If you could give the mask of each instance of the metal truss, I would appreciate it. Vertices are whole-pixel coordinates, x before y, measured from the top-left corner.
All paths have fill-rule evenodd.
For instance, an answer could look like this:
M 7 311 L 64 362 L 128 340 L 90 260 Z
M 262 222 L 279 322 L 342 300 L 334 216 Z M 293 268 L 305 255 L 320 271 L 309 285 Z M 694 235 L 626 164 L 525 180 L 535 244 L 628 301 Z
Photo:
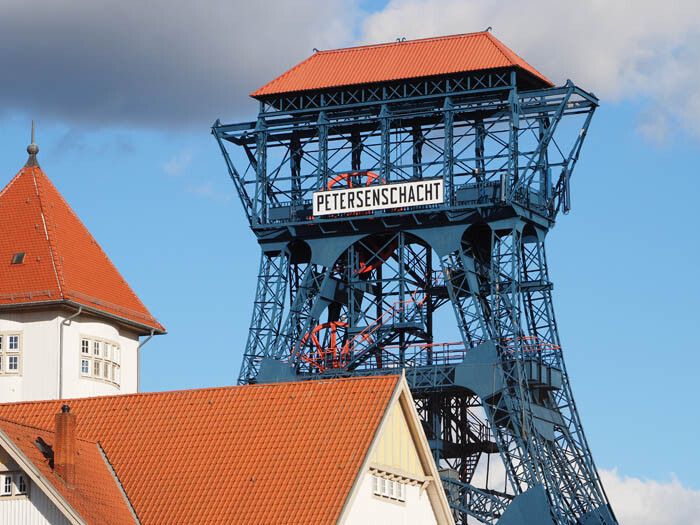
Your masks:
M 212 127 L 249 222 L 262 248 L 258 285 L 239 383 L 256 383 L 267 359 L 287 371 L 278 378 L 303 380 L 405 372 L 457 521 L 495 524 L 528 489 L 541 487 L 554 525 L 615 524 L 576 410 L 554 317 L 544 241 L 560 210 L 571 209 L 570 180 L 598 100 L 570 82 L 563 86 L 543 89 L 523 71 L 501 70 L 488 73 L 457 75 L 264 98 L 257 121 Z M 445 190 L 443 204 L 314 217 L 311 196 L 317 191 L 441 178 Z M 503 465 L 502 490 L 495 490 L 487 468 L 493 460 Z M 440 328 L 450 318 L 457 325 L 458 341 L 441 339 Z M 479 472 L 486 461 L 485 481 Z

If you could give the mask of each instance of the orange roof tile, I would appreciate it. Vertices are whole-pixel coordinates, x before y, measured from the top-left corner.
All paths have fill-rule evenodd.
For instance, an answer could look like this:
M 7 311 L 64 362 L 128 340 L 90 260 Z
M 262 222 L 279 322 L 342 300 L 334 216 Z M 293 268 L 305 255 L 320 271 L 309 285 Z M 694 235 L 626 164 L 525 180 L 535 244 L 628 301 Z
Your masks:
M 399 380 L 399 376 L 374 377 L 245 386 L 0 405 L 0 417 L 36 426 L 51 426 L 55 414 L 62 404 L 69 404 L 77 419 L 77 436 L 101 443 L 140 521 L 145 524 L 164 523 L 331 523 L 337 520 Z
M 146 333 L 150 329 L 164 333 L 164 327 L 154 318 L 132 290 L 77 216 L 39 166 L 25 166 L 0 193 L 0 306 L 33 304 L 51 301 L 70 301 L 137 325 Z M 14 253 L 25 253 L 24 262 L 20 264 L 11 264 Z
M 353 85 L 374 83 L 405 79 L 500 68 L 516 68 L 526 71 L 546 85 L 553 85 L 549 80 L 493 36 L 489 31 L 482 32 L 372 45 L 317 52 L 296 66 L 252 93 L 252 97 Z
M 55 432 L 0 419 L 0 428 L 74 509 L 90 525 L 118 525 L 135 522 L 123 495 L 96 443 L 84 440 L 77 440 L 76 471 L 75 486 L 68 486 L 51 468 L 49 461 L 35 444 L 39 437 L 48 445 L 53 447 L 55 443 Z

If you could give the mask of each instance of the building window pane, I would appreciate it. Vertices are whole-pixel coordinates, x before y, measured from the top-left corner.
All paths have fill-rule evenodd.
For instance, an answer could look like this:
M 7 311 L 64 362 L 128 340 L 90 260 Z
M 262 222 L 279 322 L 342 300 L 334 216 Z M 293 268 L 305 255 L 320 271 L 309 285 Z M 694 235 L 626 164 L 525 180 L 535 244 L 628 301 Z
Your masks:
M 3 337 L 4 336 L 0 335 L 0 352 L 2 351 L 3 343 Z
M 8 372 L 17 372 L 18 370 L 19 358 L 18 356 L 8 356 L 8 364 L 7 368 Z
M 120 381 L 120 368 L 119 366 L 115 366 L 114 370 L 115 378 L 114 376 L 114 381 L 118 384 Z
M 19 475 L 18 477 L 18 481 L 17 485 L 18 489 L 17 490 L 17 494 L 26 494 L 27 490 L 26 483 L 23 475 Z
M 117 346 L 115 346 L 114 349 L 114 362 L 118 364 L 120 363 L 120 359 L 121 357 L 120 352 L 120 348 Z
M 15 352 L 19 351 L 19 336 L 17 335 L 11 335 L 9 336 L 8 337 L 8 347 L 7 351 L 11 352 Z
M 84 339 L 81 342 L 81 353 L 85 354 L 89 354 L 89 341 Z
M 100 377 L 100 362 L 96 361 L 93 364 L 93 373 L 94 377 Z
M 81 374 L 84 375 L 89 375 L 90 371 L 90 364 L 89 360 L 85 359 L 81 360 Z
M 93 341 L 93 352 L 95 356 L 100 356 L 100 342 L 98 341 Z
M 12 480 L 11 476 L 7 475 L 9 476 L 4 476 L 4 480 L 2 488 L 2 494 L 5 495 L 11 495 L 12 493 Z

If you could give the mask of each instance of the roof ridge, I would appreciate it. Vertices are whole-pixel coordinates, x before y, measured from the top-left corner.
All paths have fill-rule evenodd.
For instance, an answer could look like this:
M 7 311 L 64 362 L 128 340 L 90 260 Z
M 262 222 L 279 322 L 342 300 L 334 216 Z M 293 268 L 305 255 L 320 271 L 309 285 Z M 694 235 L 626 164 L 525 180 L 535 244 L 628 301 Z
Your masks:
M 415 44 L 433 41 L 438 41 L 471 37 L 477 36 L 489 32 L 485 31 L 480 32 L 475 32 L 449 35 L 420 38 L 400 41 L 386 42 L 375 44 L 368 44 L 357 46 L 352 46 L 341 48 L 318 51 L 316 54 L 328 54 L 346 52 L 371 48 L 376 48 Z
M 37 193 L 40 211 L 42 218 L 44 229 L 47 239 L 51 256 L 54 273 L 56 277 L 60 297 L 65 299 L 64 289 L 65 287 L 65 279 L 63 269 L 62 261 L 60 256 L 58 244 L 54 235 L 52 234 L 50 224 L 47 224 L 46 216 L 49 210 L 43 201 L 43 188 L 40 189 L 40 184 L 38 184 L 35 169 L 38 169 L 40 175 L 43 175 L 45 179 L 49 179 L 43 172 L 39 166 L 29 168 L 32 170 L 32 176 Z
M 94 399 L 125 399 L 143 397 L 149 397 L 159 395 L 171 395 L 211 391 L 257 388 L 266 387 L 264 388 L 279 387 L 286 385 L 307 383 L 300 381 L 285 381 L 287 382 L 261 383 L 241 385 L 232 385 L 213 387 L 206 387 L 189 389 L 171 390 L 152 392 L 141 392 L 125 394 L 117 394 L 77 398 L 42 400 L 0 403 L 0 406 L 8 406 L 31 405 L 64 402 L 89 400 Z M 343 381 L 344 382 L 369 380 L 379 378 L 401 378 L 400 374 L 383 374 L 379 375 L 346 377 L 321 379 L 311 381 L 316 384 L 325 384 L 331 382 Z
M 13 424 L 19 426 L 52 434 L 56 434 L 55 430 L 45 428 L 34 425 L 30 425 L 22 422 L 10 419 L 4 417 L 0 417 L 0 422 L 5 422 Z M 76 436 L 76 440 L 82 441 L 89 444 L 96 445 L 98 444 L 98 442 L 89 440 Z

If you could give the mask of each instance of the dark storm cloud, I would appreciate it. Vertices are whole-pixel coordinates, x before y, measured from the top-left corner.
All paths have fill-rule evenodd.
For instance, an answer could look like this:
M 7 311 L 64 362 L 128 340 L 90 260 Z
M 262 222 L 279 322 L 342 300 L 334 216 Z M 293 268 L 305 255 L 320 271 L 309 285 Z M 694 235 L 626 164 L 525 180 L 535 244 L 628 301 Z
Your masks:
M 17 111 L 70 123 L 88 123 L 99 126 L 130 125 L 165 128 L 208 125 L 216 118 L 248 117 L 255 113 L 257 107 L 247 94 L 309 55 L 313 47 L 324 48 L 339 46 L 351 41 L 356 13 L 348 2 L 307 0 L 258 2 L 212 1 L 142 1 L 58 0 L 42 2 L 4 0 L 0 6 L 0 61 L 2 73 L 0 84 L 0 112 Z

